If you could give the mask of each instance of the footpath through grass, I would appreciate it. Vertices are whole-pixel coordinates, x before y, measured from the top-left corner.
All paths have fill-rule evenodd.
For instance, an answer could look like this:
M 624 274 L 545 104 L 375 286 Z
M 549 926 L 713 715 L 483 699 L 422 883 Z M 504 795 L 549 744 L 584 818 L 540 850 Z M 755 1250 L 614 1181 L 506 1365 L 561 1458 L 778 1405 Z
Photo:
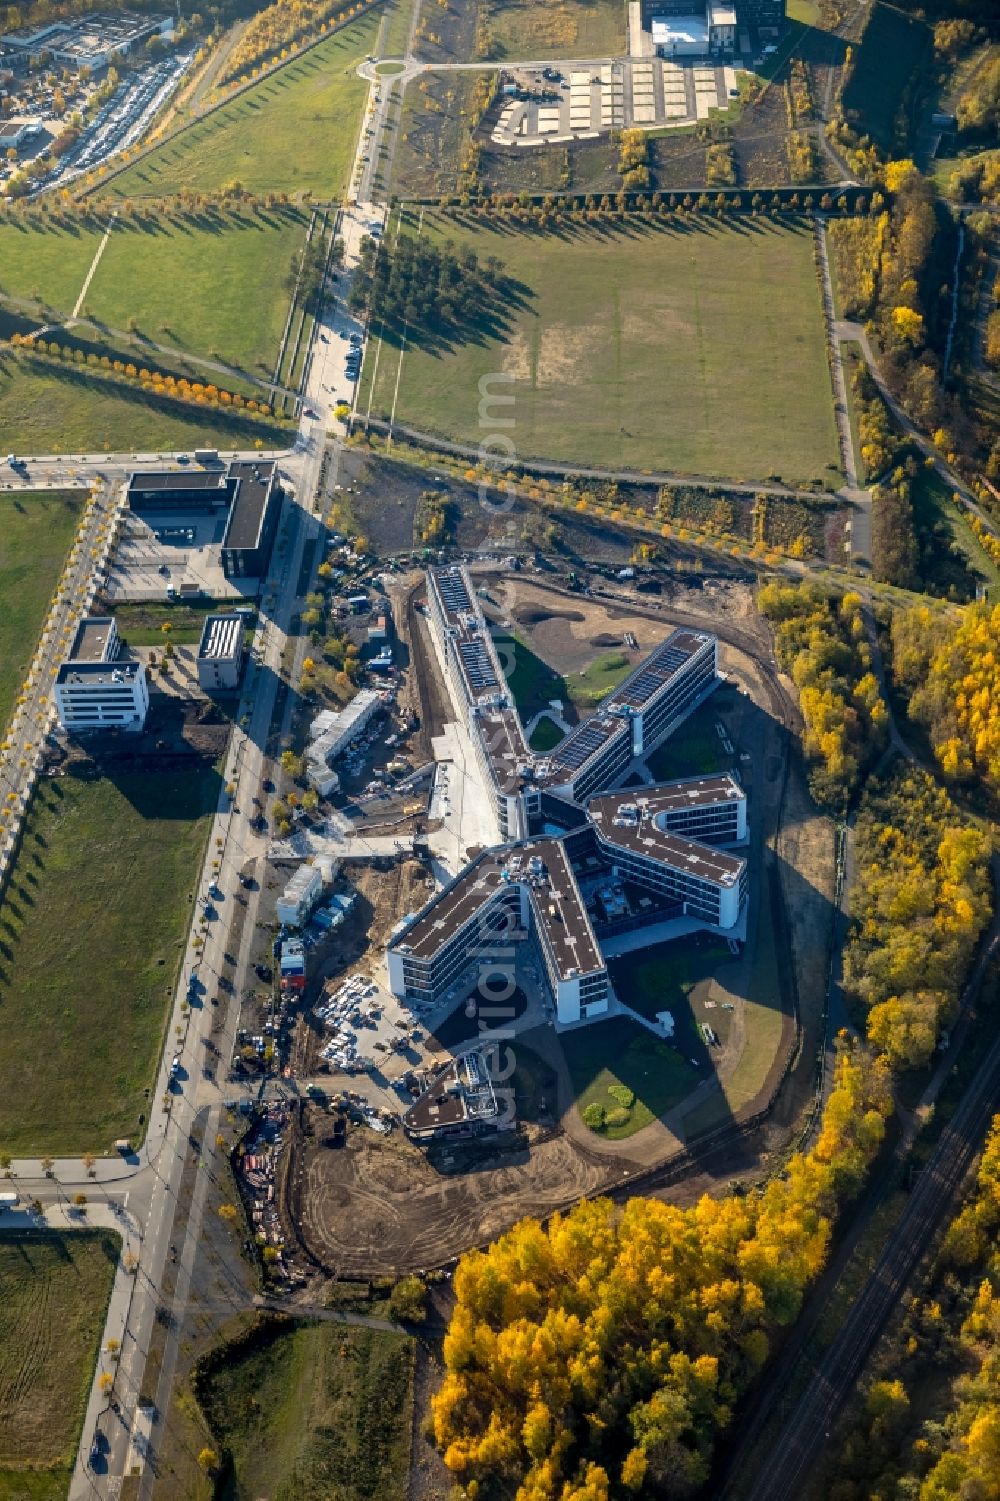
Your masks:
M 0 713 L 0 731 L 7 725 L 16 697 L 32 657 L 47 610 L 81 514 L 82 498 L 78 492 L 27 492 L 20 495 L 0 494 Z
M 106 1150 L 118 1136 L 143 1137 L 148 1116 L 160 1103 L 152 1093 L 156 1060 L 184 946 L 211 813 L 216 808 L 220 779 L 214 770 L 205 768 L 124 773 L 91 781 L 69 776 L 41 782 L 27 824 L 19 857 L 0 909 L 0 1076 L 13 1084 L 0 1092 L 0 1146 L 14 1155 L 59 1155 Z
M 222 1493 L 231 1501 L 253 1501 L 261 1495 L 298 1501 L 326 1501 L 333 1497 L 354 1501 L 404 1501 L 408 1482 L 414 1353 L 413 1340 L 403 1335 L 326 1323 L 302 1324 L 274 1321 L 248 1350 L 226 1350 L 224 1362 L 204 1380 L 199 1396 L 217 1444 L 223 1447 L 230 1464 Z
M 509 284 L 492 316 L 448 344 L 409 329 L 396 402 L 399 350 L 382 343 L 371 413 L 403 424 L 476 445 L 481 439 L 481 389 L 515 401 L 503 410 L 518 457 L 637 469 L 666 469 L 752 481 L 776 474 L 789 483 L 838 480 L 836 431 L 810 228 L 747 218 L 733 228 L 708 219 L 563 227 L 554 232 L 515 228 L 498 220 L 482 226 L 425 213 L 422 234 L 501 260 Z M 359 407 L 365 413 L 379 340 L 376 316 Z M 416 221 L 408 218 L 402 232 L 415 235 Z
M 249 216 L 190 225 L 115 226 L 86 296 L 85 314 L 116 329 L 136 328 L 153 341 L 204 356 L 215 356 L 258 375 L 272 375 L 291 296 L 285 285 L 293 255 L 303 243 L 309 217 L 303 210 L 289 209 L 260 218 Z M 224 386 L 225 376 L 213 377 Z M 209 370 L 203 379 L 214 379 Z
M 78 366 L 40 360 L 0 347 L 0 431 L 3 435 L 3 446 L 21 454 L 51 454 L 79 452 L 129 452 L 184 449 L 194 447 L 251 448 L 259 437 L 263 447 L 284 447 L 289 441 L 288 430 L 263 421 L 255 422 L 213 410 L 160 402 L 141 388 L 105 380 Z
M 356 65 L 371 51 L 382 15 L 377 9 L 362 16 L 223 107 L 190 126 L 100 190 L 121 199 L 174 195 L 185 189 L 214 194 L 236 180 L 253 194 L 310 192 L 320 199 L 338 198 L 346 186 L 368 85 L 355 74 Z
M 119 1239 L 110 1231 L 63 1234 L 0 1234 L 0 1458 L 0 1498 L 4 1501 L 65 1501 L 119 1251 Z
M 102 237 L 100 228 L 76 224 L 66 227 L 31 223 L 4 222 L 0 226 L 0 291 L 13 297 L 36 300 L 65 313 L 72 311 Z

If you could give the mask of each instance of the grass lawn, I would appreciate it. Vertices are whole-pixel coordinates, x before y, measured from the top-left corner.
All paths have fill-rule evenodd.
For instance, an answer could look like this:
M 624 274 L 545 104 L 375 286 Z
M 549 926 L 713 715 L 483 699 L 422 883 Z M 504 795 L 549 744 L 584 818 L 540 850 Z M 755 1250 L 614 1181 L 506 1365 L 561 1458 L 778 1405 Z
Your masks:
M 359 18 L 204 119 L 193 124 L 100 190 L 121 198 L 174 195 L 184 188 L 207 193 L 218 192 L 228 183 L 237 179 L 251 193 L 310 191 L 320 199 L 338 198 L 346 184 L 368 87 L 354 72 L 356 64 L 372 51 L 381 16 L 378 9 Z
M 6 1501 L 27 1497 L 34 1501 L 63 1501 L 66 1495 L 119 1252 L 119 1238 L 109 1231 L 62 1234 L 0 1234 L 0 1448 L 0 1498 Z
M 607 55 L 620 55 L 625 49 L 625 0 L 563 0 L 555 6 L 538 5 L 535 0 L 483 0 L 483 8 L 488 18 L 488 42 L 478 54 L 489 59 L 532 60 L 539 58 L 597 58 Z
M 882 147 L 898 146 L 895 136 L 896 119 L 905 89 L 917 74 L 931 42 L 931 31 L 925 22 L 909 16 L 894 7 L 879 3 L 874 6 L 859 45 L 854 48 L 854 61 L 843 89 L 842 100 L 845 119 L 861 134 L 868 134 Z M 896 150 L 895 155 L 904 156 L 903 150 Z
M 825 465 L 837 461 L 837 445 L 811 236 L 807 230 L 746 219 L 735 229 L 704 221 L 684 230 L 672 224 L 578 227 L 557 232 L 517 231 L 502 223 L 468 228 L 438 214 L 424 216 L 422 232 L 500 259 L 512 284 L 497 318 L 451 346 L 408 338 L 396 402 L 399 351 L 383 344 L 372 403 L 372 415 L 396 418 L 413 427 L 472 443 L 480 441 L 480 380 L 493 377 L 493 392 L 514 396 L 512 437 L 519 457 L 714 475 L 751 480 L 779 474 L 788 483 L 824 478 Z M 359 403 L 364 413 L 379 340 L 376 318 Z
M 87 315 L 114 328 L 127 329 L 132 318 L 140 331 L 154 341 L 203 355 L 218 356 L 256 374 L 272 375 L 291 296 L 284 285 L 293 254 L 302 244 L 308 219 L 303 211 L 294 210 L 281 217 L 269 214 L 267 225 L 249 216 L 202 228 L 164 224 L 152 230 L 125 225 L 113 231 L 86 296 Z
M 520 636 L 496 637 L 496 646 L 503 669 L 513 659 L 513 668 L 506 676 L 508 688 L 523 719 L 531 717 L 555 699 L 566 699 L 566 685 L 563 677 L 537 656 Z
M 57 493 L 27 492 L 22 495 L 0 494 L 0 600 L 4 601 L 0 616 L 0 728 L 6 726 L 19 688 L 30 661 L 52 595 L 80 517 L 83 500 L 77 492 Z
M 130 773 L 89 782 L 68 776 L 40 783 L 15 869 L 0 909 L 0 1075 L 19 1084 L 0 1094 L 0 1144 L 15 1155 L 64 1154 L 106 1150 L 116 1137 L 142 1138 L 149 1111 L 160 1106 L 150 1093 L 168 1006 L 182 956 L 209 820 L 218 800 L 219 776 L 204 766 L 200 770 Z
M 276 1321 L 250 1350 L 229 1352 L 203 1385 L 199 1396 L 214 1435 L 231 1457 L 231 1472 L 221 1493 L 230 1501 L 253 1501 L 265 1497 L 278 1501 L 325 1501 L 334 1497 L 352 1501 L 405 1501 L 408 1479 L 414 1352 L 413 1341 L 405 1335 L 323 1323 L 303 1324 Z
M 569 698 L 580 709 L 592 709 L 625 678 L 637 663 L 624 652 L 612 651 L 601 655 L 582 672 L 569 674 L 566 679 L 566 687 Z
M 704 934 L 661 944 L 610 961 L 609 969 L 614 988 L 630 1007 L 652 1020 L 664 1009 L 673 1011 L 679 1029 L 684 1015 L 690 1011 L 691 996 L 697 985 L 713 976 L 722 965 L 732 962 L 733 957 L 725 940 Z M 724 1029 L 725 1017 L 714 1024 L 716 1032 Z M 685 1036 L 683 1040 L 685 1048 L 689 1039 Z
M 547 715 L 539 719 L 529 738 L 529 744 L 532 750 L 543 754 L 554 749 L 564 738 L 563 732 L 556 724 L 552 718 Z
M 684 776 L 709 775 L 728 769 L 733 763 L 733 757 L 726 754 L 714 726 L 720 714 L 714 695 L 697 708 L 684 722 L 646 761 L 656 781 L 665 781 Z
M 0 291 L 16 298 L 32 298 L 61 311 L 72 311 L 102 237 L 98 229 L 75 225 L 69 228 L 51 226 L 43 228 L 15 223 L 0 224 Z
M 38 360 L 3 348 L 0 352 L 0 424 L 4 445 L 24 455 L 97 450 L 111 452 L 182 449 L 198 446 L 225 448 L 252 446 L 257 435 L 267 447 L 288 445 L 288 430 L 226 416 L 221 412 L 161 404 L 139 388 L 103 380 L 77 367 Z
M 632 1092 L 635 1098 L 624 1124 L 604 1127 L 600 1134 L 612 1140 L 625 1139 L 683 1100 L 704 1076 L 686 1056 L 635 1023 L 623 1018 L 614 1018 L 581 1030 L 563 1034 L 560 1039 L 581 1116 L 588 1106 L 597 1103 L 609 1111 L 622 1104 L 608 1089 L 618 1087 Z
M 167 638 L 176 645 L 196 643 L 200 640 L 206 617 L 219 607 L 219 602 L 212 600 L 178 603 L 118 604 L 113 609 L 120 635 L 132 646 L 162 646 Z M 252 636 L 254 616 L 246 616 L 246 625 Z M 162 628 L 166 623 L 171 626 L 168 634 Z

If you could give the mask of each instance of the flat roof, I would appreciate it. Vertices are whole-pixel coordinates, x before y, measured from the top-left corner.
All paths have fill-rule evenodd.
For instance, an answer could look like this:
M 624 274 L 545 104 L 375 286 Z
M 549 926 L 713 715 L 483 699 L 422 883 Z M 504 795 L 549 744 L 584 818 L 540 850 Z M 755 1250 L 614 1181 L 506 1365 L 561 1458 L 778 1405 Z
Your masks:
M 534 842 L 523 847 L 526 862 L 529 867 L 529 892 L 538 925 L 547 935 L 561 978 L 590 973 L 604 968 L 604 961 L 562 840 L 553 838 Z M 535 884 L 530 875 L 531 860 L 542 860 L 547 880 Z
M 746 864 L 745 860 L 693 839 L 688 839 L 660 827 L 652 817 L 629 816 L 623 810 L 635 807 L 635 799 L 628 793 L 620 793 L 616 796 L 595 800 L 608 806 L 590 806 L 588 810 L 601 841 L 611 846 L 653 859 L 691 876 L 728 888 L 737 883 Z
M 140 663 L 109 663 L 86 661 L 65 663 L 60 667 L 56 680 L 57 684 L 63 685 L 77 683 L 98 687 L 131 683 L 143 669 Z
M 109 639 L 114 635 L 115 624 L 112 616 L 86 617 L 79 624 L 69 658 L 69 662 L 104 662 Z
M 708 806 L 745 797 L 744 791 L 730 772 L 679 779 L 596 795 L 588 800 L 587 807 L 591 817 L 613 817 L 622 805 L 635 805 L 645 818 L 653 818 L 664 812 L 669 813 L 693 806 Z
M 538 838 L 514 846 L 484 852 L 430 902 L 392 941 L 391 947 L 419 959 L 432 960 L 442 947 L 480 912 L 501 887 L 527 886 L 537 926 L 545 931 L 561 978 L 603 969 L 603 959 L 564 846 L 557 838 Z
M 602 707 L 622 706 L 639 710 L 703 648 L 714 639 L 710 634 L 677 628 L 603 700 Z
M 404 1115 L 404 1126 L 417 1134 L 478 1120 L 490 1120 L 497 1114 L 496 1100 L 488 1068 L 480 1051 L 476 1050 L 452 1060 L 435 1074 L 429 1086 Z
M 496 892 L 502 881 L 503 857 L 499 851 L 485 851 L 470 864 L 420 911 L 412 922 L 393 942 L 394 948 L 404 945 L 408 953 L 419 959 L 432 959 L 445 943 L 471 919 Z
M 128 494 L 161 491 L 189 492 L 194 495 L 209 489 L 226 490 L 228 477 L 224 471 L 195 469 L 191 470 L 149 470 L 132 472 L 128 484 Z
M 227 613 L 216 613 L 208 616 L 205 621 L 198 652 L 198 660 L 239 661 L 243 645 L 242 636 L 244 621 L 243 616 Z
M 258 544 L 263 524 L 266 506 L 275 478 L 276 467 L 274 460 L 231 461 L 228 472 L 229 476 L 239 482 L 222 543 L 223 548 L 250 549 Z

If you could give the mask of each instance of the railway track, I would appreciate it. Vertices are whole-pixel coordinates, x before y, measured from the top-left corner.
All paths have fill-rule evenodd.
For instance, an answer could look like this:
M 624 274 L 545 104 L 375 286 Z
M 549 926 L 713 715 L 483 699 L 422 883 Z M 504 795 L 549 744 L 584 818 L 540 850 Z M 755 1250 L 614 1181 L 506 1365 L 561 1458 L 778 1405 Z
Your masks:
M 794 1412 L 748 1487 L 740 1483 L 748 1468 L 736 1462 L 731 1468 L 734 1478 L 723 1493 L 724 1501 L 796 1501 L 836 1416 L 858 1378 L 899 1297 L 913 1275 L 980 1148 L 991 1117 L 1000 1102 L 1000 1036 L 989 1049 L 953 1117 L 941 1135 L 935 1152 L 916 1182 L 906 1208 L 865 1287 L 852 1306 L 836 1338 L 815 1373 Z M 996 943 L 995 939 L 976 971 L 980 980 Z

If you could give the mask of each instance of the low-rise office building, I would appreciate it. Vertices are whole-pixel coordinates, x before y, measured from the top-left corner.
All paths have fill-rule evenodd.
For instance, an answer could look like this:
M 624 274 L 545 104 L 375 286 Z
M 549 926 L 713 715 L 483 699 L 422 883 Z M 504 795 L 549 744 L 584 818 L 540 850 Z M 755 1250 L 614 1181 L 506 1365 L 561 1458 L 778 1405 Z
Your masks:
M 139 663 L 111 663 L 79 661 L 66 663 L 59 669 L 55 683 L 55 701 L 60 725 L 70 733 L 118 729 L 134 732 L 143 730 L 149 706 L 149 695 L 144 666 Z
M 208 692 L 235 691 L 239 686 L 245 652 L 244 619 L 239 613 L 210 614 L 206 619 L 199 646 L 196 665 L 199 685 Z
M 114 616 L 83 618 L 77 629 L 68 660 L 59 668 L 53 688 L 60 725 L 70 733 L 115 729 L 142 731 L 149 708 L 148 686 L 144 664 L 118 661 L 121 645 Z
M 261 578 L 265 575 L 279 521 L 282 495 L 276 463 L 270 459 L 231 460 L 227 468 L 137 471 L 130 476 L 127 489 L 128 505 L 155 531 L 169 530 L 179 516 L 221 513 L 225 518 L 219 558 L 225 575 L 229 579 Z

